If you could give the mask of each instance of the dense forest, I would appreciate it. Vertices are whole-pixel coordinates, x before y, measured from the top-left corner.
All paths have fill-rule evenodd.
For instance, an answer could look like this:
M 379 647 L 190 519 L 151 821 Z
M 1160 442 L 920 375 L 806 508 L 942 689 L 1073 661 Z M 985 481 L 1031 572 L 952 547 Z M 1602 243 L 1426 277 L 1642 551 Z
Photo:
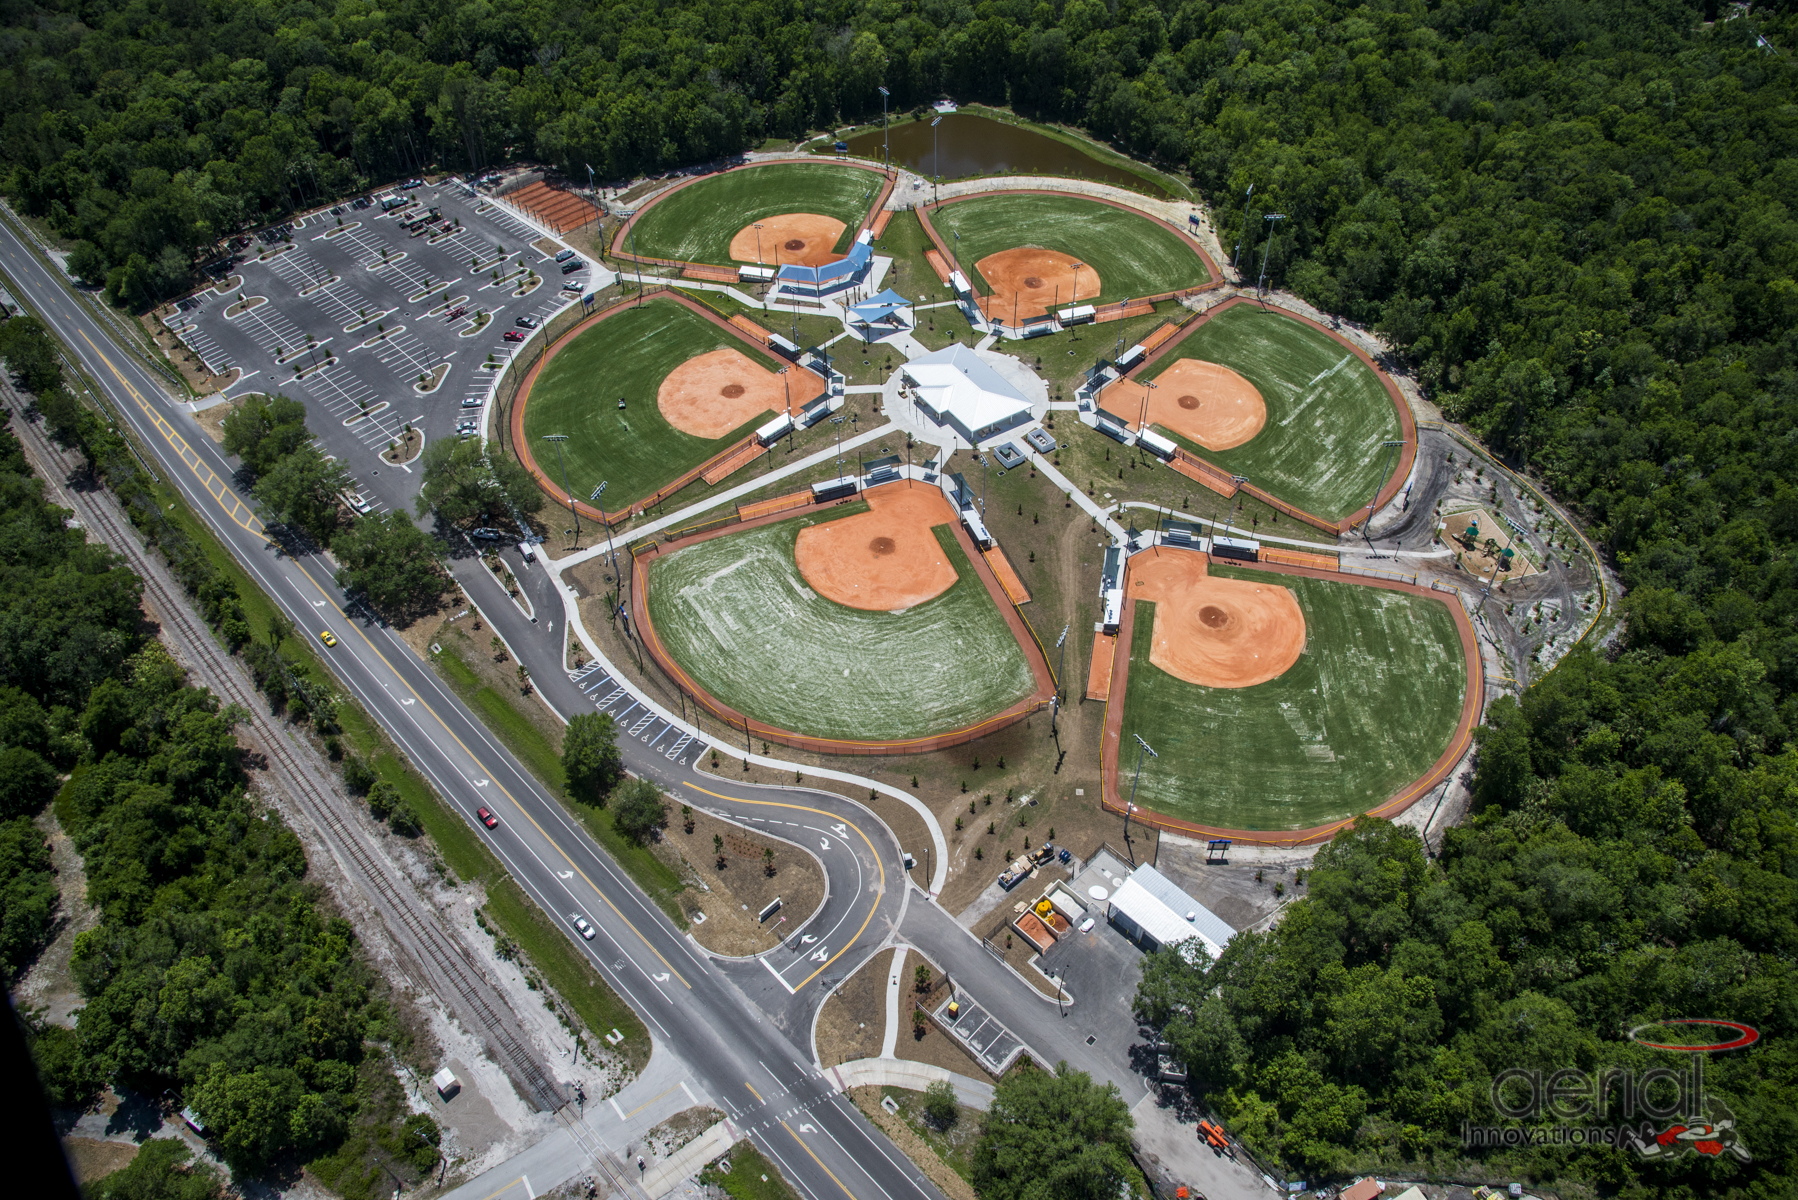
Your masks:
M 98 924 L 75 938 L 71 967 L 85 1003 L 74 1030 L 23 1012 L 44 1090 L 59 1105 L 84 1106 L 106 1085 L 158 1097 L 171 1088 L 208 1123 L 216 1149 L 235 1170 L 255 1174 L 276 1163 L 303 1161 L 349 1194 L 365 1195 L 395 1167 L 414 1180 L 436 1163 L 437 1130 L 427 1117 L 407 1117 L 388 1055 L 407 1044 L 380 981 L 362 960 L 349 924 L 323 906 L 296 835 L 250 791 L 234 729 L 244 715 L 192 685 L 145 625 L 141 582 L 117 555 L 68 523 L 69 512 L 49 504 L 11 431 L 0 427 L 0 819 L 0 966 L 9 982 L 43 951 L 58 916 L 44 833 L 34 821 L 49 806 L 80 854 Z M 139 523 L 158 511 L 115 434 L 69 397 L 40 325 L 19 318 L 0 326 L 0 356 L 18 379 L 44 389 L 37 401 L 58 436 L 88 449 Z M 151 525 L 166 557 L 228 640 L 249 635 L 235 591 L 174 525 Z M 168 1174 L 186 1153 L 174 1144 L 143 1157 L 144 1187 L 107 1184 L 100 1193 L 212 1195 L 210 1176 Z
M 131 307 L 173 294 L 221 235 L 286 210 L 420 170 L 480 168 L 521 157 L 616 180 L 879 113 L 879 84 L 902 112 L 944 93 L 1070 124 L 1193 178 L 1231 247 L 1282 212 L 1271 274 L 1316 305 L 1379 329 L 1441 407 L 1580 513 L 1627 585 L 1620 637 L 1576 654 L 1517 700 L 1499 700 L 1480 733 L 1475 820 L 1446 836 L 1432 859 L 1410 834 L 1366 823 L 1320 854 L 1305 897 L 1275 930 L 1238 939 L 1216 964 L 1154 959 L 1142 1001 L 1186 1055 L 1197 1084 L 1259 1152 L 1307 1174 L 1459 1161 L 1461 1121 L 1490 1120 L 1487 1084 L 1503 1068 L 1651 1064 L 1623 1031 L 1656 1018 L 1738 1019 L 1764 1032 L 1754 1048 L 1710 1056 L 1707 1080 L 1733 1111 L 1752 1160 L 1695 1156 L 1649 1162 L 1608 1147 L 1488 1151 L 1488 1169 L 1577 1177 L 1609 1193 L 1768 1196 L 1790 1194 L 1797 1140 L 1798 754 L 1798 221 L 1798 17 L 1791 8 L 1707 10 L 1659 0 L 1459 0 L 1351 5 L 1293 0 L 904 0 L 563 6 L 483 0 L 450 5 L 109 0 L 63 5 L 10 1 L 0 38 L 5 194 L 73 244 L 72 268 Z M 61 739 L 85 700 L 46 697 L 46 728 Z

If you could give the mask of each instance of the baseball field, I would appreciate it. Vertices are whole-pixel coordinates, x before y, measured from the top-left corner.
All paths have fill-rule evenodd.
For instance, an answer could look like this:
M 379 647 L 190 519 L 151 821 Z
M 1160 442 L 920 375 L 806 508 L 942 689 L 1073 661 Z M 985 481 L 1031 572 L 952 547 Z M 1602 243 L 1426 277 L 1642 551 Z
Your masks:
M 826 259 L 846 253 L 883 183 L 877 172 L 833 163 L 774 163 L 717 174 L 679 189 L 646 207 L 634 225 L 634 253 L 646 256 L 722 265 L 757 261 L 754 249 L 733 256 L 732 240 L 759 221 L 768 224 L 789 214 L 815 214 L 844 227 L 823 248 Z M 818 255 L 814 229 L 764 230 L 763 261 L 767 263 L 803 261 Z M 790 250 L 782 249 L 793 240 L 805 244 Z M 628 239 L 620 248 L 631 252 L 633 246 Z M 747 245 L 755 245 L 752 231 Z
M 558 485 L 561 471 L 553 448 L 540 440 L 545 434 L 566 434 L 570 440 L 562 444 L 570 489 L 583 501 L 602 480 L 609 483 L 602 504 L 615 511 L 652 493 L 759 426 L 786 403 L 775 372 L 780 364 L 670 299 L 654 298 L 602 320 L 557 348 L 525 397 L 524 432 L 538 466 Z M 691 433 L 670 423 L 671 404 L 658 403 L 658 394 L 678 372 L 681 380 L 696 369 L 687 365 L 702 356 L 728 360 L 721 369 L 735 369 L 742 383 L 696 378 L 694 383 L 723 382 L 709 390 L 719 400 L 686 424 Z M 816 376 L 794 370 L 795 400 L 808 399 L 823 386 Z M 735 408 L 721 405 L 724 391 L 734 391 Z M 692 410 L 692 396 L 675 397 Z
M 1187 448 L 1312 514 L 1336 521 L 1372 500 L 1392 462 L 1380 443 L 1400 436 L 1399 419 L 1391 399 L 1373 370 L 1328 335 L 1299 321 L 1246 303 L 1225 309 L 1196 328 L 1139 378 L 1153 381 L 1185 359 L 1201 359 L 1228 367 L 1259 391 L 1265 410 L 1265 423 L 1248 442 L 1215 451 L 1189 440 Z
M 1163 225 L 1132 212 L 1078 196 L 998 193 L 948 204 L 929 213 L 931 222 L 979 289 L 994 294 L 995 315 L 1010 320 L 1010 296 L 1018 293 L 1020 319 L 1077 297 L 1083 303 L 1102 303 L 1195 287 L 1210 280 L 1210 274 L 1191 243 Z M 1082 264 L 1079 272 L 1070 270 L 1073 262 Z
M 1144 760 L 1136 802 L 1150 809 L 1206 825 L 1253 830 L 1304 829 L 1367 811 L 1425 772 L 1448 745 L 1457 723 L 1466 684 L 1465 659 L 1453 619 L 1442 602 L 1361 584 L 1222 567 L 1213 559 L 1210 576 L 1289 588 L 1303 618 L 1307 643 L 1288 667 L 1275 678 L 1245 687 L 1205 687 L 1186 682 L 1152 664 L 1156 604 L 1136 603 L 1121 743 L 1119 790 L 1127 799 L 1138 756 L 1137 734 L 1160 756 Z
M 795 551 L 801 530 L 864 510 L 856 504 L 701 542 L 660 557 L 649 567 L 647 600 L 652 621 L 663 645 L 698 684 L 719 700 L 759 721 L 802 734 L 851 740 L 902 739 L 927 736 L 977 723 L 1030 694 L 1035 679 L 1018 643 L 947 525 L 932 530 L 957 581 L 932 599 L 897 612 L 868 611 L 826 600 L 809 587 L 796 565 Z

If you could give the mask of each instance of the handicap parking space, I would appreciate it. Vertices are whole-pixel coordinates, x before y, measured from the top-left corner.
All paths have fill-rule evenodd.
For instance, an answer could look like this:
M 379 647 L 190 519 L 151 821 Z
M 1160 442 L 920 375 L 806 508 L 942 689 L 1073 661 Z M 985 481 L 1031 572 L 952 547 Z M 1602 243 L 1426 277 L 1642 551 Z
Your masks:
M 686 765 L 697 762 L 708 746 L 679 724 L 664 719 L 620 683 L 602 666 L 595 664 L 570 675 L 599 711 L 605 712 L 612 717 L 620 737 L 629 737 L 642 743 L 671 761 Z
M 952 1032 L 994 1075 L 1001 1075 L 1023 1048 L 1020 1040 L 958 987 L 935 1012 L 936 1021 Z M 955 1015 L 950 1014 L 950 1004 L 956 1005 Z

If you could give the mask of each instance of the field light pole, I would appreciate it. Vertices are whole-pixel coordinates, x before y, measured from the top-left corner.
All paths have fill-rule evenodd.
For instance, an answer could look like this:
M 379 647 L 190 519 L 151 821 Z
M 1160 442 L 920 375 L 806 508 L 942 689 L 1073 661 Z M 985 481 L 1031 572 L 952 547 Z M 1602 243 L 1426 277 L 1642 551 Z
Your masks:
M 932 162 L 933 203 L 940 207 L 937 193 L 940 180 L 940 159 L 937 129 L 943 118 L 939 115 L 932 121 L 931 126 L 933 133 L 933 158 Z
M 589 177 L 590 203 L 594 209 L 596 226 L 601 223 L 602 212 L 597 197 L 597 190 L 594 183 L 594 171 L 590 164 L 584 164 Z M 603 228 L 601 232 L 603 236 Z M 603 239 L 601 245 L 603 246 Z
M 1269 242 L 1264 246 L 1261 266 L 1257 282 L 1257 297 L 1261 296 L 1263 292 L 1263 286 L 1268 258 L 1277 233 L 1277 225 L 1271 224 L 1285 218 L 1286 214 L 1280 213 L 1269 213 L 1263 218 L 1270 223 L 1270 234 Z
M 1240 263 L 1243 237 L 1249 228 L 1248 221 L 1248 211 L 1254 188 L 1254 184 L 1250 184 L 1245 197 L 1245 206 L 1243 224 L 1239 232 L 1239 237 L 1235 252 L 1232 259 L 1232 269 L 1236 269 Z M 1251 243 L 1251 257 L 1253 248 Z
M 838 436 L 838 446 L 836 463 L 838 474 L 838 481 L 842 480 L 842 468 L 843 462 L 841 444 L 841 426 L 847 418 L 843 416 L 831 417 L 831 423 L 837 426 Z
M 1071 289 L 1070 305 L 1071 309 L 1078 307 L 1078 293 L 1077 289 L 1078 273 L 1085 264 L 1077 261 L 1072 264 L 1073 274 L 1073 281 Z M 1078 334 L 1070 329 L 1071 340 L 1078 340 Z
M 569 489 L 562 447 L 562 443 L 569 441 L 568 435 L 544 435 L 542 439 L 555 443 L 558 455 L 558 461 L 564 481 L 564 489 L 570 511 L 574 521 L 574 534 L 576 548 L 579 542 L 579 525 L 578 510 Z
M 883 155 L 887 172 L 891 173 L 890 158 L 890 147 L 887 134 L 888 124 L 887 109 L 890 92 L 884 85 L 877 88 L 882 98 L 883 108 Z
M 1140 779 L 1140 774 L 1145 753 L 1149 756 L 1159 758 L 1157 754 L 1140 735 L 1133 735 L 1139 744 L 1139 757 L 1134 778 L 1130 798 L 1126 805 L 1124 834 L 1127 845 L 1129 844 L 1128 828 L 1130 815 L 1134 810 L 1134 799 Z M 1134 856 L 1132 851 L 1132 858 L 1134 866 Z
M 631 225 L 631 234 L 630 239 L 633 257 L 636 261 L 638 278 L 638 288 L 636 303 L 640 306 L 643 294 L 642 263 L 635 246 L 635 223 L 634 218 Z
M 985 454 L 979 454 L 978 459 L 983 468 L 983 484 L 980 508 L 983 518 L 986 511 L 986 499 L 988 472 L 989 461 Z
M 1158 385 L 1152 381 L 1144 381 L 1145 388 L 1142 409 L 1141 419 L 1139 425 L 1139 443 L 1141 434 L 1147 430 L 1147 410 L 1152 391 L 1157 389 Z
M 792 413 L 791 408 L 790 379 L 788 376 L 789 367 L 783 366 L 778 369 L 777 373 L 783 377 L 783 384 L 785 389 L 786 405 L 785 413 L 791 420 Z
M 605 518 L 603 505 L 600 509 L 602 524 L 605 524 L 608 542 L 608 551 L 614 574 L 615 579 L 619 576 L 610 524 Z M 590 501 L 597 503 L 606 489 L 608 481 L 602 481 L 590 496 Z
M 1065 678 L 1065 646 L 1071 625 L 1065 625 L 1057 642 L 1058 655 L 1057 688 L 1058 696 L 1064 689 L 1063 682 Z

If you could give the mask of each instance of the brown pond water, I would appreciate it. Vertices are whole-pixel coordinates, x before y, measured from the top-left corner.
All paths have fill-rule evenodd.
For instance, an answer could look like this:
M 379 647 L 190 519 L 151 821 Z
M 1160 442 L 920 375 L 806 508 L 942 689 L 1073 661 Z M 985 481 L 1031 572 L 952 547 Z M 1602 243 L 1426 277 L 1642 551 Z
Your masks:
M 1029 129 L 965 112 L 945 115 L 933 132 L 930 118 L 891 125 L 886 136 L 893 163 L 929 177 L 935 175 L 947 180 L 1006 172 L 1091 179 L 1124 187 L 1160 198 L 1172 198 L 1163 187 L 1121 168 L 1105 163 L 1075 147 Z M 877 128 L 846 140 L 850 154 L 879 161 L 883 156 L 883 132 Z M 822 152 L 831 153 L 827 142 Z

